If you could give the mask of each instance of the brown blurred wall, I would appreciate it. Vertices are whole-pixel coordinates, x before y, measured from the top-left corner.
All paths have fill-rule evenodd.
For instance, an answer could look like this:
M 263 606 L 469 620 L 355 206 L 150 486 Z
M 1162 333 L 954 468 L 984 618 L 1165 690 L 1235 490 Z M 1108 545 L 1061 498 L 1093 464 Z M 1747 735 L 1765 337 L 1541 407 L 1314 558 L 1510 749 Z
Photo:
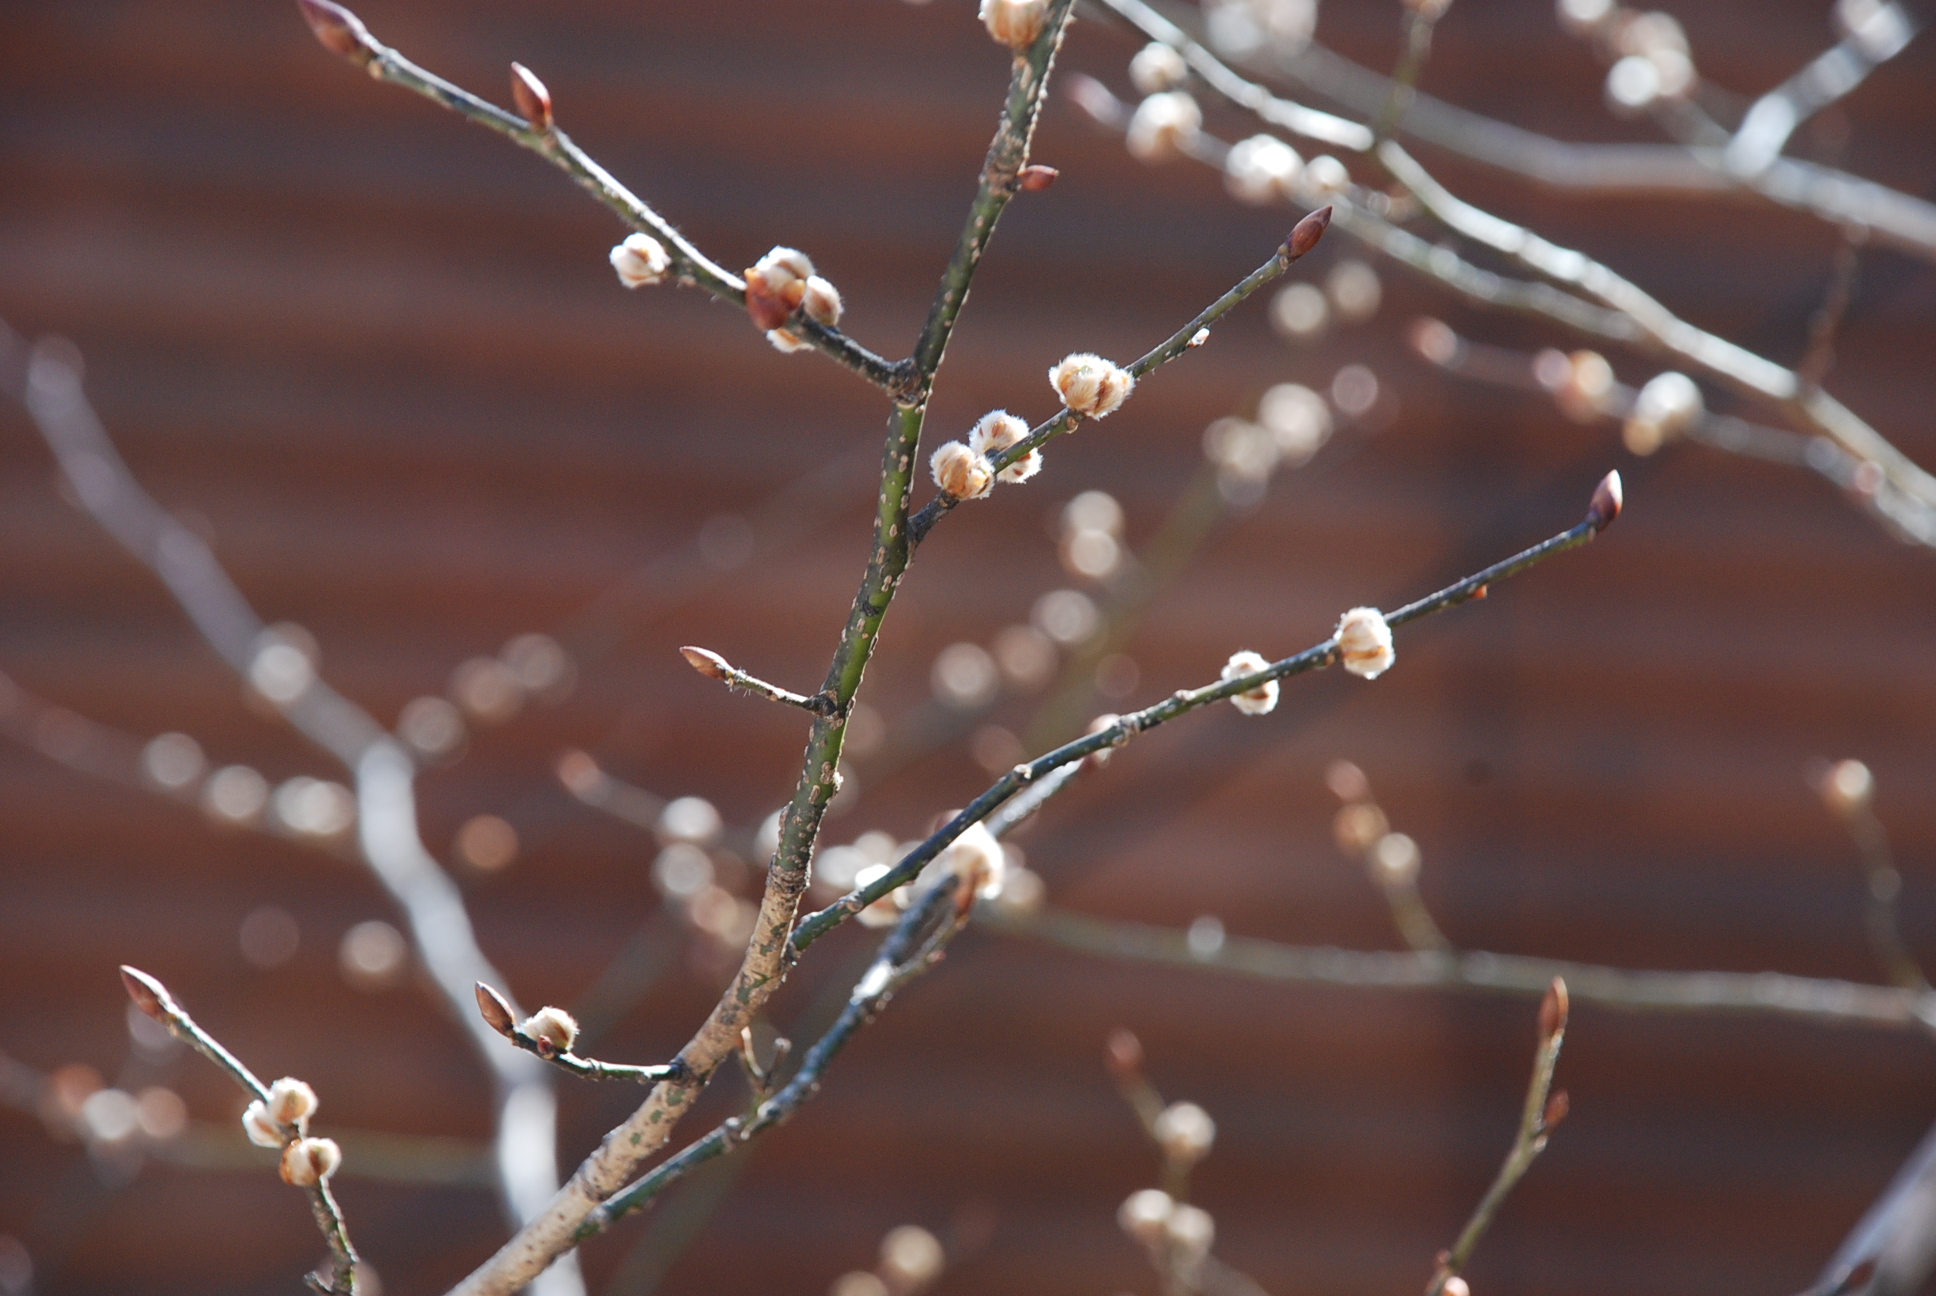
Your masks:
M 699 680 L 673 650 L 697 642 L 796 686 L 819 678 L 864 559 L 881 401 L 832 365 L 768 349 L 735 313 L 687 291 L 620 292 L 604 260 L 619 226 L 541 162 L 321 53 L 287 3 L 26 3 L 0 11 L 0 316 L 23 334 L 64 333 L 87 355 L 89 390 L 133 468 L 165 506 L 192 515 L 261 613 L 312 629 L 331 680 L 387 722 L 464 660 L 529 630 L 589 632 L 580 610 L 699 531 L 829 464 L 811 528 L 752 564 L 675 588 L 644 578 L 569 700 L 488 732 L 421 784 L 425 840 L 441 858 L 471 815 L 505 815 L 525 846 L 513 868 L 461 874 L 484 945 L 526 1002 L 573 1002 L 654 910 L 649 837 L 573 802 L 550 772 L 567 747 L 659 795 L 699 794 L 751 825 L 786 796 L 802 733 L 796 717 Z M 1384 265 L 1379 319 L 1292 350 L 1249 308 L 1108 422 L 1058 444 L 1038 481 L 960 511 L 919 554 L 867 685 L 891 732 L 930 712 L 928 666 L 945 644 L 988 640 L 1057 586 L 1053 513 L 1079 489 L 1109 490 L 1144 543 L 1200 462 L 1200 431 L 1281 380 L 1323 387 L 1342 363 L 1369 364 L 1397 404 L 1383 430 L 1352 429 L 1215 538 L 1133 638 L 1137 705 L 1210 677 L 1235 646 L 1281 654 L 1322 638 L 1344 606 L 1401 602 L 1568 524 L 1608 467 L 1628 474 L 1629 515 L 1603 540 L 1406 635 L 1388 678 L 1295 680 L 1267 722 L 1222 710 L 1152 734 L 1045 814 L 1020 842 L 1058 905 L 1174 925 L 1218 913 L 1232 933 L 1362 948 L 1394 945 L 1378 896 L 1330 844 L 1326 763 L 1352 758 L 1425 853 L 1424 894 L 1458 944 L 1647 967 L 1788 971 L 1871 980 L 1854 852 L 1804 783 L 1817 757 L 1866 759 L 1901 860 L 1909 944 L 1936 953 L 1933 557 L 1897 544 L 1815 478 L 1689 448 L 1636 461 L 1610 428 L 1567 424 L 1544 399 L 1454 384 L 1405 351 L 1401 326 L 1419 312 L 1523 348 L 1574 343 L 1532 322 L 1477 314 Z M 1504 1153 L 1531 1048 L 1530 1004 L 1283 987 L 1116 965 L 975 932 L 842 1057 L 823 1095 L 757 1152 L 663 1290 L 821 1292 L 897 1223 L 921 1222 L 962 1248 L 939 1292 L 1105 1293 L 1154 1285 L 1112 1214 L 1155 1170 L 1099 1061 L 1111 1025 L 1140 1032 L 1159 1085 L 1212 1111 L 1223 1139 L 1197 1181 L 1224 1254 L 1275 1293 L 1416 1291 Z M 1006 65 L 962 3 L 369 4 L 370 26 L 424 64 L 497 99 L 514 57 L 544 76 L 573 135 L 729 267 L 791 242 L 842 287 L 854 336 L 897 355 L 920 324 L 995 117 Z M 418 986 L 358 991 L 337 972 L 343 931 L 394 914 L 363 872 L 288 843 L 215 831 L 194 811 L 0 742 L 0 1050 L 42 1072 L 80 1061 L 112 1082 L 173 1085 L 199 1120 L 231 1122 L 240 1100 L 194 1059 L 134 1074 L 115 963 L 151 968 L 260 1071 L 310 1078 L 341 1127 L 481 1140 L 489 1129 L 487 1086 L 462 1037 Z M 1580 1012 L 1561 1069 L 1575 1113 L 1478 1254 L 1472 1284 L 1489 1294 L 1784 1292 L 1804 1287 L 1936 1114 L 1936 1056 L 1926 1039 L 1788 1023 Z M 996 404 L 1044 415 L 1043 367 L 1069 350 L 1135 355 L 1262 259 L 1289 215 L 1234 206 L 1208 170 L 1142 167 L 1057 97 L 1035 149 L 1062 180 L 1012 207 L 974 291 L 929 421 L 937 442 Z M 185 729 L 219 761 L 340 778 L 324 757 L 254 711 L 153 580 L 58 494 L 45 447 L 16 407 L 0 408 L 0 669 L 36 694 L 139 736 Z M 26 1114 L 0 1109 L 0 1231 L 27 1240 L 43 1293 L 291 1292 L 320 1249 L 300 1201 L 267 1170 L 197 1170 L 151 1160 L 126 1183 Z M 1557 198 L 1426 152 L 1463 193 L 1610 260 L 1698 322 L 1787 363 L 1800 357 L 1837 235 L 1765 205 Z M 1645 138 L 1600 107 L 1597 66 L 1536 0 L 1458 5 L 1444 23 L 1425 85 L 1444 98 L 1566 138 Z M 1830 386 L 1920 462 L 1936 463 L 1929 417 L 1936 267 L 1870 250 Z M 340 1197 L 390 1293 L 439 1291 L 502 1237 L 489 1191 L 343 1179 Z M 1929 127 L 1936 48 L 1925 41 L 1840 108 L 1842 166 L 1916 194 L 1936 192 Z M 1822 5 L 1710 3 L 1681 11 L 1704 74 L 1745 94 L 1774 84 L 1829 40 Z M 855 762 L 860 795 L 829 832 L 914 834 L 988 781 L 958 740 L 889 775 Z M 718 992 L 718 966 L 684 957 L 600 1049 L 630 1061 L 664 1058 Z M 1319 38 L 1375 67 L 1396 53 L 1398 6 L 1330 3 Z M 865 939 L 843 931 L 774 1002 L 784 1032 L 851 976 Z M 1085 17 L 1061 61 L 1127 92 L 1128 36 Z M 296 957 L 268 971 L 243 961 L 237 927 L 265 903 L 297 917 Z M 625 1111 L 629 1095 L 563 1086 L 567 1166 Z M 586 1249 L 594 1292 L 628 1261 L 640 1223 Z M 990 718 L 1019 732 L 1025 698 Z M 1335 236 L 1312 275 L 1353 251 Z

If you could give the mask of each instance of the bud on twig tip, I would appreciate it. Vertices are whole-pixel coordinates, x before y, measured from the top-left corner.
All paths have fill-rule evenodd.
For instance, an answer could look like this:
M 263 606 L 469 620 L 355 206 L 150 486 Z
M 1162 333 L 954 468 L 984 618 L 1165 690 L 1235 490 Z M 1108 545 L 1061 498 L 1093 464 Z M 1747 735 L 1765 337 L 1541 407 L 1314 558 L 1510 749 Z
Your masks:
M 1059 175 L 1058 169 L 1049 166 L 1036 164 L 1023 167 L 1019 172 L 1017 178 L 1017 187 L 1019 191 L 1036 192 L 1046 190 L 1054 184 Z
M 514 1029 L 515 1017 L 509 1005 L 499 993 L 481 981 L 475 984 L 475 993 L 481 1016 L 493 1029 L 506 1036 L 512 1035 Z
M 1308 215 L 1298 222 L 1291 232 L 1286 244 L 1290 258 L 1294 260 L 1308 253 L 1319 243 L 1332 219 L 1333 206 L 1327 205 Z
M 120 970 L 124 985 L 131 999 L 142 1012 L 157 1021 L 166 1022 L 173 1003 L 166 988 L 155 978 L 131 966 L 123 965 Z
M 511 66 L 511 86 L 515 105 L 534 131 L 549 132 L 553 125 L 553 113 L 551 96 L 543 83 L 521 64 L 513 62 Z
M 1555 977 L 1542 1000 L 1539 1012 L 1539 1032 L 1542 1040 L 1550 1039 L 1564 1030 L 1567 1023 L 1569 1012 L 1569 995 L 1563 978 Z
M 373 41 L 366 27 L 354 13 L 331 0 L 296 0 L 302 15 L 319 42 L 330 52 L 361 62 L 372 52 Z
M 729 677 L 729 664 L 717 654 L 703 648 L 692 646 L 685 646 L 680 649 L 681 654 L 694 670 L 706 677 L 714 680 L 723 681 Z
M 1590 503 L 1587 520 L 1593 527 L 1596 533 L 1603 530 L 1619 516 L 1623 503 L 1623 490 L 1620 475 L 1617 470 L 1608 473 L 1595 489 Z

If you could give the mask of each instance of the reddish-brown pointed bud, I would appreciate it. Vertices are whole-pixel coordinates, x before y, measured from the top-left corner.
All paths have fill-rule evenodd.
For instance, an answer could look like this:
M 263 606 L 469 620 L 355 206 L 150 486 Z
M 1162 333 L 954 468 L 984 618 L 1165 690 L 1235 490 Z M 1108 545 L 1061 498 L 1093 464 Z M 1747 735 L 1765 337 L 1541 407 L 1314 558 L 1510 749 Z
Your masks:
M 480 1013 L 486 1023 L 501 1034 L 511 1036 L 515 1027 L 515 1016 L 508 1003 L 499 993 L 481 982 L 475 984 L 475 993 Z
M 1603 530 L 1619 516 L 1623 503 L 1623 491 L 1621 478 L 1617 470 L 1608 473 L 1594 490 L 1586 520 L 1593 526 L 1596 533 Z
M 549 132 L 553 126 L 553 113 L 551 97 L 543 83 L 521 64 L 513 62 L 511 66 L 511 85 L 514 103 L 535 132 Z
M 1309 214 L 1297 223 L 1286 242 L 1285 247 L 1291 260 L 1295 260 L 1310 252 L 1319 243 L 1332 219 L 1333 207 L 1328 205 Z
M 1119 1027 L 1111 1031 L 1106 1044 L 1105 1061 L 1110 1074 L 1119 1082 L 1134 1080 L 1140 1076 L 1143 1064 L 1143 1050 L 1137 1035 L 1125 1028 Z
M 131 999 L 142 1012 L 157 1021 L 166 1023 L 174 1007 L 172 999 L 164 985 L 151 976 L 130 966 L 122 965 L 120 971 L 124 985 Z
M 366 61 L 373 50 L 374 42 L 366 27 L 354 13 L 331 0 L 296 0 L 302 15 L 319 42 L 331 52 L 358 62 Z
M 1044 165 L 1030 165 L 1022 168 L 1017 177 L 1017 187 L 1019 191 L 1036 192 L 1046 190 L 1052 186 L 1060 174 L 1057 169 Z
M 1548 1040 L 1564 1030 L 1569 1016 L 1569 995 L 1563 979 L 1555 977 L 1542 1000 L 1539 1011 L 1539 1032 L 1541 1040 Z
M 681 654 L 693 669 L 707 678 L 723 682 L 729 678 L 730 667 L 726 661 L 717 654 L 703 648 L 692 646 L 685 646 L 680 649 Z
M 1489 589 L 1489 585 L 1479 585 L 1473 592 L 1471 597 L 1475 600 L 1482 600 L 1488 597 Z
M 1552 1092 L 1546 1104 L 1542 1116 L 1543 1131 L 1549 1133 L 1558 1127 L 1565 1119 L 1570 1109 L 1570 1101 L 1567 1092 L 1563 1089 Z

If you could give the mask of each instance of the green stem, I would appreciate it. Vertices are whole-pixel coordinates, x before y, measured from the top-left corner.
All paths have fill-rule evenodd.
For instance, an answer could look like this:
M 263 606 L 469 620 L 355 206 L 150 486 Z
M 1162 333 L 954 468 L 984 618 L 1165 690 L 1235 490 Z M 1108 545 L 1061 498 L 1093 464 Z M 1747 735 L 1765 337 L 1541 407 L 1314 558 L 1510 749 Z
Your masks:
M 983 252 L 1006 205 L 1015 194 L 1017 177 L 1026 161 L 1052 68 L 1073 10 L 1075 0 L 1051 0 L 1041 32 L 1027 50 L 1016 56 L 1004 113 L 982 168 L 977 193 L 912 356 L 921 391 L 926 391 L 942 359 Z

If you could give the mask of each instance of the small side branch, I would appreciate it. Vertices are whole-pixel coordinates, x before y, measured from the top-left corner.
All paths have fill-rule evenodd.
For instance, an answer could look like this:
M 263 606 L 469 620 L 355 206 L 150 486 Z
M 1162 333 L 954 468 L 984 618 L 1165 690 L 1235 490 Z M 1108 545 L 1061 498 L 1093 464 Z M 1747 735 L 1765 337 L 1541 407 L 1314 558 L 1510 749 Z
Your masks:
M 704 648 L 685 646 L 679 650 L 687 662 L 701 675 L 749 693 L 799 708 L 823 717 L 834 715 L 839 703 L 831 694 L 825 692 L 811 696 L 799 694 L 769 683 L 733 666 L 722 657 Z
M 1555 978 L 1542 1001 L 1539 1016 L 1539 1042 L 1521 1120 L 1512 1148 L 1489 1190 L 1482 1199 L 1452 1248 L 1441 1256 L 1438 1267 L 1426 1290 L 1426 1296 L 1441 1296 L 1466 1264 L 1509 1194 L 1544 1148 L 1552 1131 L 1564 1118 L 1569 1107 L 1565 1090 L 1552 1091 L 1553 1076 L 1563 1040 L 1568 1013 L 1568 991 L 1564 980 Z
M 1179 690 L 1166 700 L 1118 719 L 1031 762 L 1019 764 L 878 879 L 799 921 L 790 939 L 793 957 L 835 926 L 908 881 L 972 825 L 986 819 L 1018 792 L 1066 766 L 1127 743 L 1134 736 L 1186 713 L 1288 677 L 1333 665 L 1340 660 L 1340 643 L 1336 636 L 1257 671 L 1194 689 Z M 1594 494 L 1586 519 L 1572 528 L 1384 617 L 1387 626 L 1395 627 L 1481 596 L 1486 589 L 1556 554 L 1588 543 L 1619 514 L 1621 486 L 1616 472 L 1608 475 Z
M 341 1165 L 341 1152 L 334 1140 L 309 1138 L 306 1131 L 308 1117 L 315 1105 L 314 1093 L 299 1082 L 278 1081 L 275 1087 L 265 1086 L 250 1070 L 185 1012 L 159 980 L 130 966 L 120 968 L 125 988 L 138 1009 L 216 1064 L 254 1100 L 244 1121 L 253 1141 L 282 1141 L 281 1173 L 285 1181 L 304 1188 L 317 1224 L 331 1255 L 333 1272 L 328 1282 L 313 1274 L 306 1276 L 307 1285 L 327 1296 L 355 1296 L 357 1255 L 341 1211 L 328 1182 Z
M 1381 990 L 1433 990 L 1516 997 L 1537 997 L 1556 976 L 1565 978 L 1575 999 L 1625 1011 L 1775 1016 L 1827 1026 L 1936 1031 L 1936 993 L 1777 973 L 1690 972 L 1637 970 L 1485 951 L 1462 951 L 1447 955 L 1302 946 L 1230 935 L 1214 953 L 1192 948 L 1185 931 L 1052 909 L 1025 914 L 987 906 L 980 918 L 988 928 L 1103 957 L 1222 972 L 1270 982 Z
M 1331 221 L 1332 209 L 1326 206 L 1302 219 L 1268 262 L 1258 267 L 1160 344 L 1128 366 L 1128 374 L 1138 380 L 1199 344 L 1199 337 L 1256 290 L 1285 273 L 1291 265 L 1317 245 Z M 997 473 L 1076 427 L 1084 416 L 1066 407 L 1013 445 L 990 457 L 990 467 Z M 909 543 L 918 545 L 942 515 L 954 507 L 958 501 L 944 492 L 908 520 Z
M 651 1085 L 666 1081 L 683 1082 L 693 1079 L 686 1064 L 680 1060 L 656 1066 L 610 1063 L 580 1056 L 571 1051 L 579 1032 L 578 1022 L 566 1011 L 548 1005 L 520 1023 L 504 996 L 480 981 L 474 988 L 481 1018 L 513 1045 L 582 1079 L 612 1080 Z
M 1843 824 L 1857 850 L 1866 878 L 1866 922 L 1871 948 L 1892 983 L 1909 991 L 1928 995 L 1931 985 L 1909 950 L 1902 934 L 1897 910 L 1902 878 L 1894 863 L 1887 831 L 1873 809 L 1874 779 L 1866 764 L 1846 759 L 1823 771 L 1816 786 L 1830 812 Z
M 706 256 L 658 213 L 630 191 L 555 126 L 548 94 L 542 98 L 542 110 L 529 118 L 513 114 L 425 70 L 375 38 L 353 12 L 329 0 L 297 0 L 304 17 L 324 47 L 362 68 L 374 79 L 403 87 L 468 119 L 493 130 L 550 161 L 629 226 L 660 241 L 668 251 L 673 278 L 743 307 L 746 301 L 746 283 Z M 888 361 L 834 328 L 797 313 L 786 322 L 787 330 L 884 390 L 898 394 L 907 388 L 908 368 Z M 511 84 L 521 101 L 529 97 L 530 74 L 516 68 Z

